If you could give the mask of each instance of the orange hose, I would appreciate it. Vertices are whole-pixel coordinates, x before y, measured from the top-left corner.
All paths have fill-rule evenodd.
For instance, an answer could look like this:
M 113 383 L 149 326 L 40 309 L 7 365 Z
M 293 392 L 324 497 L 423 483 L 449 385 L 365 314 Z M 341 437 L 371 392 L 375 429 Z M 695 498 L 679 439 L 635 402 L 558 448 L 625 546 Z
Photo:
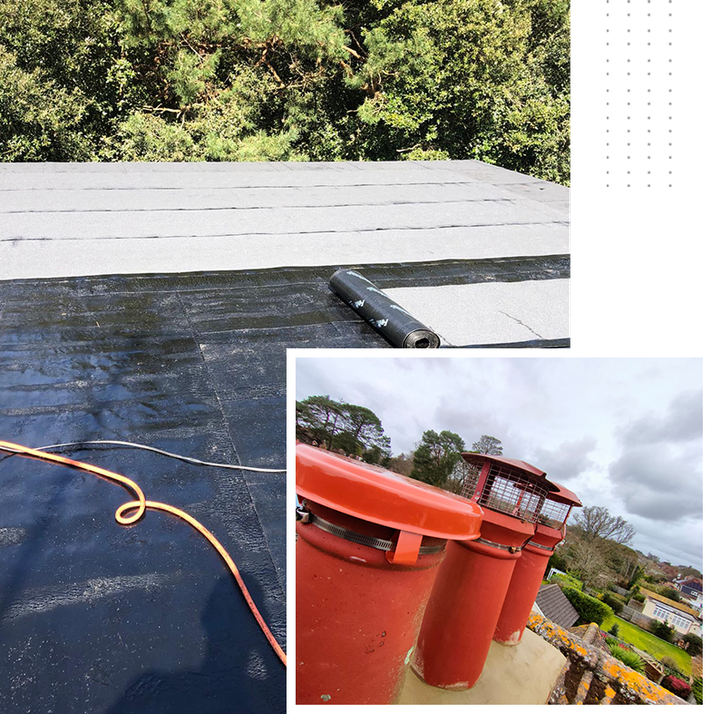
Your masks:
M 21 455 L 74 467 L 120 484 L 134 495 L 136 499 L 120 505 L 115 513 L 115 520 L 122 525 L 130 525 L 139 521 L 147 509 L 151 509 L 170 513 L 182 519 L 205 537 L 220 555 L 232 573 L 252 613 L 272 648 L 285 666 L 287 666 L 287 657 L 268 627 L 253 600 L 233 560 L 214 535 L 199 522 L 187 513 L 168 504 L 146 500 L 145 495 L 136 482 L 122 475 L 88 464 L 50 453 L 39 451 L 10 442 L 0 440 L 0 449 Z M 125 514 L 131 510 L 130 516 Z

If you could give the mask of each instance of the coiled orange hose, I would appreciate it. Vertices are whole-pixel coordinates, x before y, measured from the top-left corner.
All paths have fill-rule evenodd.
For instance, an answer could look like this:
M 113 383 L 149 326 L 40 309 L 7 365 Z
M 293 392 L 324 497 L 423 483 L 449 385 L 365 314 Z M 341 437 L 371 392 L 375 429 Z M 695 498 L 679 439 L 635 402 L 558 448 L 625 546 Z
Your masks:
M 95 466 L 50 453 L 43 452 L 10 442 L 0 440 L 0 450 L 76 468 L 120 484 L 134 495 L 136 499 L 120 505 L 115 513 L 115 520 L 122 525 L 130 525 L 140 521 L 147 508 L 170 513 L 182 519 L 205 537 L 220 555 L 233 575 L 252 613 L 272 648 L 285 666 L 287 666 L 287 657 L 268 627 L 253 600 L 233 560 L 215 536 L 198 521 L 187 513 L 168 504 L 146 500 L 144 493 L 136 482 L 120 474 Z

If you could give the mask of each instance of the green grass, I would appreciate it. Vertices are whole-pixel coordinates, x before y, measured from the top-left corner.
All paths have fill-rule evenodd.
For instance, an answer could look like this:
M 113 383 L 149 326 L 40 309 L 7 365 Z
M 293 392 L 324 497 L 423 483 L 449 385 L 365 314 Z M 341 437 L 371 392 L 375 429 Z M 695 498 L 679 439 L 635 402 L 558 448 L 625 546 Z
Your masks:
M 658 660 L 661 660 L 663 656 L 671 656 L 678 664 L 679 670 L 688 676 L 692 674 L 691 658 L 688 653 L 676 646 L 658 638 L 632 624 L 613 615 L 602 622 L 602 629 L 607 632 L 616 622 L 618 626 L 618 638 L 630 644 L 647 653 Z

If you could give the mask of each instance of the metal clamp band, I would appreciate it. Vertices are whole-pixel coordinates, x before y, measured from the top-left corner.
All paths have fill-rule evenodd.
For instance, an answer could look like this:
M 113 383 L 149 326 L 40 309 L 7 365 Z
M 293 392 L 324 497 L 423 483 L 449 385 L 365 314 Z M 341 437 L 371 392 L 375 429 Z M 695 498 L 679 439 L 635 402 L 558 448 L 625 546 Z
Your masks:
M 513 546 L 509 546 L 485 539 L 481 538 L 477 538 L 472 542 L 477 542 L 497 549 L 506 551 L 510 553 L 514 553 L 522 549 L 522 547 Z
M 529 540 L 528 544 L 537 548 L 549 551 L 553 551 L 555 547 L 556 546 L 549 546 L 543 545 Z
M 357 533 L 341 526 L 332 523 L 310 512 L 304 503 L 296 511 L 296 519 L 304 523 L 311 524 L 328 533 L 345 540 L 351 542 L 386 552 L 394 551 L 396 544 L 392 541 L 378 538 Z M 419 553 L 421 555 L 437 553 L 445 550 L 446 540 L 441 544 L 420 546 Z

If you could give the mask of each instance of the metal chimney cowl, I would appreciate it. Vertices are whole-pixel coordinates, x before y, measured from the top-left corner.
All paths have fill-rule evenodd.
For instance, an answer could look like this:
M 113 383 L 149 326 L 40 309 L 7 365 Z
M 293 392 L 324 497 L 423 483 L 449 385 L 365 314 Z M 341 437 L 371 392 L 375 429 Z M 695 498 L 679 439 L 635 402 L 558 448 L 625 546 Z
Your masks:
M 446 558 L 440 568 L 425 612 L 412 669 L 428 684 L 450 690 L 465 690 L 473 687 L 480 677 L 489 651 L 515 567 L 527 543 L 535 536 L 542 508 L 549 492 L 559 488 L 546 479 L 546 473 L 526 462 L 486 454 L 464 453 L 462 458 L 474 467 L 464 486 L 463 494 L 482 506 L 484 514 L 479 539 L 448 545 Z

